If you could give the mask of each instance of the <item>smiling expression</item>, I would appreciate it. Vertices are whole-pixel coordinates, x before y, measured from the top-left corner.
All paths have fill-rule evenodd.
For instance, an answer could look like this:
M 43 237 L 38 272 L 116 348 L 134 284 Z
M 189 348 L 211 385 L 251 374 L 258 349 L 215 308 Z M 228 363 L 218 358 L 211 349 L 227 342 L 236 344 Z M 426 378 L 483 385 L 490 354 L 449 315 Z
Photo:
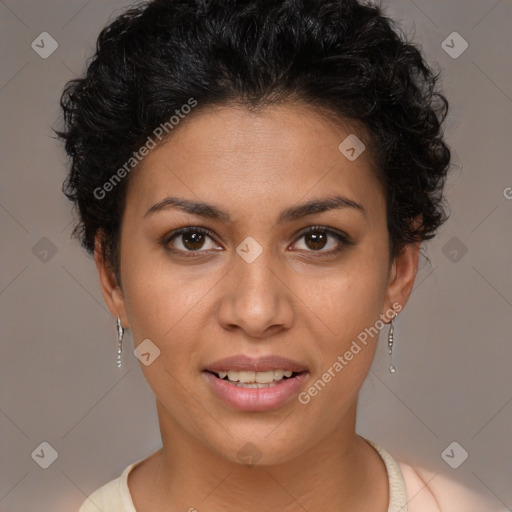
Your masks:
M 317 381 L 350 346 L 363 330 L 375 324 L 397 299 L 404 306 L 410 289 L 391 281 L 394 268 L 390 259 L 384 188 L 376 177 L 368 149 L 352 162 L 337 147 L 355 129 L 328 121 L 308 106 L 295 104 L 268 107 L 257 113 L 236 107 L 205 108 L 184 121 L 167 142 L 151 151 L 130 178 L 121 232 L 121 265 L 122 289 L 104 284 L 104 293 L 112 311 L 131 329 L 135 347 L 147 338 L 160 349 L 160 356 L 142 370 L 157 399 L 161 425 L 173 432 L 186 432 L 212 450 L 236 461 L 238 450 L 250 441 L 259 447 L 265 462 L 290 459 L 337 429 L 353 424 L 357 395 L 371 365 L 378 337 L 373 338 L 306 406 L 296 396 Z M 221 371 L 287 370 L 295 362 L 299 374 L 269 387 L 242 386 L 227 382 Z M 277 356 L 287 360 L 268 360 L 258 366 L 259 358 Z M 242 359 L 214 364 L 233 355 Z M 245 381 L 254 382 L 256 376 L 243 374 Z M 365 140 L 364 133 L 357 132 L 358 139 Z

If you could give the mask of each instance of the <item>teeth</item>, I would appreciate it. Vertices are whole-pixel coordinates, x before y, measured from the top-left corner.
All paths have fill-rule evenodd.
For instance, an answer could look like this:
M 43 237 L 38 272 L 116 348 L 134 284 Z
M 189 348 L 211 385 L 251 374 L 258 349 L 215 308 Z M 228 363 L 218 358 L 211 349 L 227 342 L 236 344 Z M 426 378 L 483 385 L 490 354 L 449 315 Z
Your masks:
M 229 370 L 227 373 L 227 376 L 229 380 L 235 382 L 239 381 L 239 376 L 240 372 L 238 371 Z
M 293 372 L 289 370 L 277 369 L 279 370 L 271 370 L 262 372 L 246 371 L 234 371 L 236 370 L 221 371 L 217 372 L 220 379 L 224 379 L 227 375 L 228 381 L 244 384 L 259 384 L 266 385 L 281 380 L 285 377 L 290 378 Z M 261 386 L 251 386 L 252 387 L 260 387 Z
M 278 370 L 275 371 L 271 370 L 270 371 L 262 372 L 257 372 L 255 376 L 256 383 L 260 383 L 267 384 L 273 381 L 274 380 L 280 380 L 282 377 L 282 372 L 280 377 L 278 373 L 280 371 Z
M 232 383 L 238 387 L 249 388 L 266 388 L 271 387 L 277 385 L 277 381 L 273 381 L 269 383 L 244 383 L 240 382 Z
M 239 371 L 238 374 L 238 381 L 244 383 L 251 383 L 255 381 L 255 375 L 256 375 L 254 371 Z

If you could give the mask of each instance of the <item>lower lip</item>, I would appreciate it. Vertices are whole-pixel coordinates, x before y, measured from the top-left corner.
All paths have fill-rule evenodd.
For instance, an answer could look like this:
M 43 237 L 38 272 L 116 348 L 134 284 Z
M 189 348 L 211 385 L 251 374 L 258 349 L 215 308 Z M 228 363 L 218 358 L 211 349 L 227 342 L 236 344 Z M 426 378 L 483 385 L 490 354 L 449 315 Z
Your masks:
M 239 387 L 217 377 L 210 372 L 204 371 L 203 373 L 207 378 L 214 393 L 229 405 L 239 410 L 252 411 L 265 411 L 275 409 L 282 406 L 298 393 L 299 388 L 301 387 L 307 376 L 307 372 L 304 372 L 292 378 L 285 379 L 270 387 L 266 388 L 247 388 Z

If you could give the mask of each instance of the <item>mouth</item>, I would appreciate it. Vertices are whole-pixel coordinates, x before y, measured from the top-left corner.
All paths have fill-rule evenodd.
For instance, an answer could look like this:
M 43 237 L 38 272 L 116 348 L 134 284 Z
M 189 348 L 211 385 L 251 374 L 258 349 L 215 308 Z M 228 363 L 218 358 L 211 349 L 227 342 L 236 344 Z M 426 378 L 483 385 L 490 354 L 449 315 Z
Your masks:
M 208 388 L 216 398 L 229 407 L 244 411 L 265 411 L 274 410 L 284 406 L 292 400 L 306 384 L 309 372 L 307 367 L 293 360 L 275 355 L 270 355 L 254 358 L 242 354 L 219 360 L 209 365 L 202 370 Z
M 218 379 L 238 387 L 249 389 L 258 389 L 269 388 L 280 384 L 290 379 L 294 379 L 307 372 L 303 371 L 298 372 L 294 371 L 281 369 L 275 369 L 264 371 L 240 371 L 236 370 L 216 371 L 204 370 Z

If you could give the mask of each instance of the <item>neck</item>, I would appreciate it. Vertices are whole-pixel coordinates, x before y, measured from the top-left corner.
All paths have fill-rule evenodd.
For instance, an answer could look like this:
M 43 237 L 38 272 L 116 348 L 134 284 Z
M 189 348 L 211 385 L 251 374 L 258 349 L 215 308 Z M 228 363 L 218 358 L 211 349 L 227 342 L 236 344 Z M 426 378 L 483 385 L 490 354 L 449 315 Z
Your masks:
M 356 403 L 350 409 L 338 428 L 316 440 L 310 447 L 277 464 L 256 464 L 249 466 L 215 451 L 195 436 L 183 429 L 163 408 L 157 400 L 157 407 L 163 444 L 163 448 L 154 454 L 145 491 L 151 500 L 140 499 L 140 503 L 151 503 L 155 512 L 194 511 L 223 512 L 241 510 L 247 512 L 274 511 L 335 510 L 357 512 L 365 510 L 385 512 L 389 501 L 387 473 L 383 462 L 375 450 L 362 438 L 355 433 Z M 134 505 L 139 509 L 134 497 Z

